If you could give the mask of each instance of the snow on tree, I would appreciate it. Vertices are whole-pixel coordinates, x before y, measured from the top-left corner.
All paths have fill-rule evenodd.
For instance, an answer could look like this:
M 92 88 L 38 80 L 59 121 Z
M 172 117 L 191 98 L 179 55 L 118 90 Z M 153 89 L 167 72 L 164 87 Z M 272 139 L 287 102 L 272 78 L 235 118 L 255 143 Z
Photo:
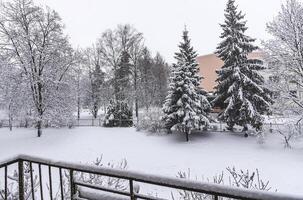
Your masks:
M 104 125 L 106 127 L 131 127 L 133 124 L 132 112 L 129 107 L 127 103 L 123 101 L 119 100 L 112 100 L 109 105 L 107 109 L 105 118 Z
M 153 62 L 150 51 L 146 48 L 144 48 L 142 52 L 142 56 L 139 61 L 139 74 L 140 78 L 138 83 L 139 87 L 138 93 L 140 96 L 139 103 L 140 101 L 140 106 L 145 107 L 147 111 L 152 104 L 152 103 L 155 98 L 155 91 L 156 91 L 154 87 L 155 85 L 155 79 L 153 76 L 152 72 Z
M 109 105 L 106 111 L 104 126 L 109 127 L 129 127 L 133 125 L 132 116 L 132 111 L 127 104 L 131 101 L 128 96 L 131 85 L 130 79 L 131 69 L 130 59 L 129 54 L 125 51 L 123 51 L 120 58 L 117 68 L 114 72 L 113 82 L 114 86 L 114 100 L 111 100 Z
M 276 95 L 276 102 L 274 105 L 275 110 L 285 114 L 288 113 L 301 115 L 300 122 L 303 118 L 303 42 L 303 6 L 302 2 L 295 0 L 288 0 L 286 4 L 282 5 L 281 10 L 278 15 L 274 19 L 273 21 L 267 24 L 267 32 L 272 35 L 273 38 L 263 43 L 266 54 L 266 61 L 272 74 L 270 78 L 269 85 Z
M 198 65 L 196 60 L 197 54 L 191 45 L 190 40 L 188 36 L 188 31 L 185 29 L 183 32 L 182 41 L 179 46 L 179 52 L 175 53 L 176 64 L 173 65 L 173 69 L 172 76 L 170 81 L 168 94 L 165 101 L 163 108 L 164 115 L 163 118 L 165 125 L 168 130 L 176 129 L 186 134 L 186 140 L 189 141 L 189 135 L 191 131 L 197 129 L 201 129 L 209 123 L 208 113 L 210 110 L 210 104 L 205 96 L 205 92 L 200 88 L 200 84 L 201 78 L 199 75 L 199 70 Z
M 99 51 L 94 45 L 94 47 L 87 49 L 84 54 L 84 65 L 86 70 L 85 89 L 86 89 L 85 96 L 85 101 L 84 99 L 85 104 L 89 109 L 95 119 L 97 118 L 99 109 L 100 109 L 103 100 L 103 91 L 102 91 L 104 84 L 106 75 L 104 71 L 105 70 L 102 64 L 101 56 Z
M 143 46 L 143 37 L 142 33 L 138 32 L 133 26 L 127 24 L 123 25 L 119 25 L 116 29 L 112 30 L 108 30 L 103 33 L 101 38 L 98 41 L 97 46 L 99 50 L 103 60 L 106 65 L 110 67 L 113 73 L 117 70 L 119 66 L 121 57 L 123 52 L 127 52 L 129 56 L 129 60 L 131 69 L 131 81 L 132 85 L 131 86 L 132 90 L 129 91 L 128 97 L 133 99 L 133 102 L 135 106 L 136 117 L 138 118 L 138 97 L 137 93 L 139 76 L 138 71 L 138 62 L 142 52 Z M 114 78 L 113 81 L 117 81 Z M 113 85 L 117 85 L 114 82 Z
M 144 108 L 148 111 L 153 106 L 162 106 L 166 96 L 167 88 L 168 66 L 165 62 L 161 55 L 158 52 L 155 57 L 152 57 L 151 53 L 147 47 L 143 49 L 141 58 L 139 60 L 139 74 L 138 91 L 137 93 L 140 97 L 139 102 L 139 106 Z
M 42 133 L 43 123 L 55 122 L 60 118 L 60 120 L 72 117 L 73 104 L 73 92 L 69 82 L 72 80 L 70 69 L 74 64 L 75 59 L 73 50 L 70 45 L 67 38 L 63 33 L 63 25 L 59 16 L 56 12 L 48 8 L 46 9 L 35 5 L 32 0 L 14 0 L 10 2 L 1 3 L 0 22 L 1 54 L 10 58 L 9 62 L 11 67 L 17 68 L 22 70 L 23 79 L 26 83 L 30 95 L 30 103 L 33 107 L 32 114 L 35 119 L 39 137 Z
M 128 100 L 130 103 L 130 99 L 128 99 L 128 94 L 130 93 L 131 83 L 130 79 L 131 71 L 131 67 L 129 54 L 125 51 L 123 51 L 121 55 L 119 63 L 117 68 L 114 72 L 114 79 L 113 83 L 114 85 L 114 89 L 115 99 L 118 101 L 124 101 Z
M 156 54 L 153 59 L 153 64 L 152 73 L 155 80 L 154 83 L 156 84 L 155 87 L 155 92 L 156 92 L 154 101 L 154 105 L 159 106 L 161 105 L 162 106 L 164 101 L 167 94 L 169 73 L 169 65 L 165 62 L 164 58 L 159 54 L 161 53 L 156 53 Z
M 13 67 L 9 64 L 5 58 L 1 56 L 0 61 L 0 107 L 7 112 L 8 124 L 12 131 L 13 121 L 16 120 L 25 120 L 25 127 L 27 124 L 28 116 L 27 116 L 29 112 L 31 107 L 30 103 L 24 105 L 24 101 L 28 102 L 29 98 L 27 96 L 29 94 L 24 81 L 24 77 L 21 70 Z M 25 95 L 19 95 L 23 93 Z
M 218 76 L 216 90 L 216 97 L 212 103 L 224 105 L 224 110 L 219 115 L 219 119 L 226 122 L 231 131 L 235 125 L 243 126 L 243 131 L 248 130 L 248 124 L 258 130 L 262 129 L 263 119 L 262 114 L 268 113 L 272 101 L 270 96 L 270 92 L 264 85 L 264 77 L 258 72 L 263 69 L 264 69 L 263 62 L 257 59 L 248 59 L 248 54 L 259 48 L 253 45 L 254 40 L 244 33 L 247 29 L 244 19 L 244 13 L 237 11 L 237 7 L 234 0 L 228 0 L 227 7 L 225 11 L 225 20 L 221 27 L 223 31 L 220 37 L 224 40 L 218 45 L 216 53 L 218 57 L 224 61 L 223 67 L 217 71 Z

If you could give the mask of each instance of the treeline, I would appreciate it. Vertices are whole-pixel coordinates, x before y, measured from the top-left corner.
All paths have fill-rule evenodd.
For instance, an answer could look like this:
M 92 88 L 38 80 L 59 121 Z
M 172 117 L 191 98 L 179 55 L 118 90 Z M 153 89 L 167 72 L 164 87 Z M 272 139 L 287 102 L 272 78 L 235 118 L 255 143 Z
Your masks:
M 38 6 L 31 0 L 15 0 L 1 3 L 0 14 L 0 65 L 1 69 L 0 80 L 0 98 L 1 110 L 5 111 L 11 125 L 13 120 L 23 120 L 26 126 L 35 126 L 40 137 L 42 133 L 42 128 L 46 126 L 62 126 L 73 120 L 76 112 L 80 115 L 82 108 L 88 108 L 96 119 L 99 108 L 107 106 L 111 100 L 127 102 L 134 109 L 137 117 L 140 106 L 148 109 L 152 106 L 158 106 L 162 104 L 166 94 L 166 85 L 169 68 L 164 59 L 158 52 L 154 57 L 144 43 L 144 35 L 129 25 L 118 25 L 116 29 L 105 31 L 91 48 L 76 50 L 72 48 L 67 35 L 64 34 L 64 26 L 60 17 L 56 11 Z
M 92 46 L 86 49 L 73 49 L 64 30 L 64 26 L 57 12 L 53 10 L 35 5 L 32 0 L 12 0 L 14 1 L 1 3 L 0 17 L 0 108 L 6 111 L 11 125 L 13 120 L 23 120 L 26 126 L 36 126 L 40 137 L 44 126 L 62 126 L 81 116 L 81 109 L 88 108 L 95 119 L 101 107 L 106 111 L 104 126 L 132 126 L 133 118 L 139 119 L 139 108 L 148 110 L 154 107 L 163 107 L 163 112 L 157 115 L 157 126 L 170 130 L 178 130 L 185 133 L 187 137 L 193 130 L 207 129 L 214 119 L 209 117 L 212 105 L 221 105 L 222 109 L 217 119 L 226 123 L 231 132 L 236 125 L 243 127 L 243 132 L 247 132 L 248 128 L 253 128 L 261 133 L 265 114 L 271 114 L 273 109 L 302 114 L 302 96 L 303 58 L 302 48 L 303 4 L 295 0 L 287 1 L 278 15 L 272 22 L 267 24 L 267 31 L 274 37 L 263 44 L 266 64 L 261 60 L 249 58 L 248 54 L 260 48 L 254 45 L 255 40 L 246 34 L 247 29 L 245 15 L 239 10 L 234 0 L 227 1 L 222 27 L 221 41 L 217 46 L 215 53 L 225 63 L 217 72 L 218 77 L 215 92 L 215 99 L 211 102 L 200 84 L 203 79 L 199 73 L 197 54 L 191 43 L 187 28 L 183 32 L 182 39 L 179 45 L 179 51 L 175 53 L 175 63 L 170 67 L 159 53 L 153 55 L 145 44 L 143 34 L 130 25 L 119 25 L 115 28 L 104 31 Z M 273 76 L 271 81 L 266 80 L 261 72 L 268 69 Z

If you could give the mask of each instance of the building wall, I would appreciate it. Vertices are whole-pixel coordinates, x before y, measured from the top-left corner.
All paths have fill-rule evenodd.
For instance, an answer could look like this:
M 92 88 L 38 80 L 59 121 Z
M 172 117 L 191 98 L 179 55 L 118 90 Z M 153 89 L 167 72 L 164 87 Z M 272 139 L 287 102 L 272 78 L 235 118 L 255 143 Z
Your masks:
M 204 76 L 204 78 L 201 82 L 201 86 L 208 92 L 214 92 L 214 88 L 217 84 L 216 81 L 217 77 L 216 70 L 220 69 L 223 65 L 223 61 L 214 54 L 210 54 L 201 56 L 200 55 L 197 59 L 198 63 L 199 63 L 200 73 L 203 78 Z M 248 57 L 251 59 L 262 59 L 262 53 L 260 52 L 254 52 L 248 55 Z

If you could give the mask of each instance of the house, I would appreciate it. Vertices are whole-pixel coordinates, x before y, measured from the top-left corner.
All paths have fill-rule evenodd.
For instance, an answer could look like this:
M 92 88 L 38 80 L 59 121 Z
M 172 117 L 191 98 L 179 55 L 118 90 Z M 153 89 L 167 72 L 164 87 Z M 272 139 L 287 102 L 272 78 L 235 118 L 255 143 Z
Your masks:
M 217 84 L 216 80 L 218 77 L 216 70 L 220 69 L 223 65 L 223 61 L 214 54 L 209 54 L 207 55 L 203 55 L 198 57 L 197 60 L 199 64 L 200 72 L 201 76 L 204 77 L 204 78 L 201 83 L 202 88 L 203 88 L 210 94 L 214 92 L 214 89 Z M 262 61 L 262 52 L 254 52 L 248 55 L 248 57 L 251 59 L 261 59 Z
M 214 54 L 209 54 L 207 55 L 203 55 L 198 57 L 197 60 L 199 64 L 200 72 L 200 73 L 203 78 L 201 82 L 201 87 L 208 92 L 209 96 L 208 97 L 209 101 L 212 101 L 215 97 L 213 93 L 215 92 L 215 88 L 217 84 L 216 80 L 217 80 L 218 76 L 215 70 L 219 70 L 223 65 L 223 61 Z M 262 60 L 262 52 L 254 52 L 247 56 L 251 59 L 258 59 Z M 212 112 L 217 113 L 221 111 L 222 105 L 214 105 Z M 268 76 L 268 73 L 264 73 L 267 74 Z

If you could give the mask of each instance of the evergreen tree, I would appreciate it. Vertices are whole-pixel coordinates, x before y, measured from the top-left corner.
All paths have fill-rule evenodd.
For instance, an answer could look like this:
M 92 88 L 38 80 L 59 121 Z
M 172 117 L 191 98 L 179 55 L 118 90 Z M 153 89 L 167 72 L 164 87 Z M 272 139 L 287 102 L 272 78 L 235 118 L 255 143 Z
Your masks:
M 142 51 L 142 57 L 139 61 L 139 73 L 140 77 L 139 82 L 139 89 L 138 94 L 139 94 L 141 98 L 139 99 L 140 105 L 141 106 L 143 106 L 148 110 L 149 107 L 152 106 L 153 100 L 155 100 L 155 94 L 154 84 L 156 80 L 153 75 L 152 72 L 153 65 L 153 61 L 149 51 L 146 47 Z
M 165 101 L 163 108 L 164 115 L 163 119 L 167 130 L 176 129 L 186 134 L 186 140 L 188 141 L 188 137 L 191 131 L 195 129 L 201 129 L 209 124 L 208 113 L 210 109 L 210 105 L 205 96 L 204 97 L 205 92 L 200 88 L 200 82 L 201 78 L 199 75 L 199 70 L 198 65 L 196 60 L 197 54 L 194 50 L 190 43 L 190 40 L 188 36 L 188 31 L 185 29 L 183 32 L 183 39 L 179 46 L 179 52 L 175 53 L 175 59 L 178 61 L 173 65 L 173 69 L 172 76 L 170 82 L 168 94 Z
M 98 115 L 98 111 L 101 105 L 101 87 L 104 82 L 105 74 L 101 69 L 100 65 L 98 64 L 96 64 L 95 69 L 91 72 L 90 77 L 91 75 L 91 111 L 92 113 L 94 118 L 96 119 Z
M 157 96 L 156 94 L 155 104 L 156 106 L 163 105 L 163 103 L 165 100 L 167 94 L 168 86 L 169 70 L 169 66 L 165 61 L 163 57 L 158 53 L 157 52 L 155 56 L 153 59 L 154 66 L 153 67 L 153 73 L 156 79 L 155 84 L 156 82 L 156 88 Z
M 124 50 L 121 54 L 118 65 L 114 72 L 113 82 L 114 84 L 114 95 L 115 99 L 111 100 L 106 112 L 105 120 L 104 125 L 106 127 L 129 127 L 133 125 L 132 115 L 132 111 L 129 107 L 127 101 L 130 94 L 131 83 L 130 82 L 131 67 L 129 54 Z
M 259 70 L 265 69 L 261 60 L 255 59 L 248 59 L 247 55 L 258 48 L 252 44 L 256 40 L 249 37 L 244 34 L 247 29 L 243 13 L 238 11 L 234 0 L 228 0 L 227 7 L 225 11 L 225 21 L 221 26 L 223 31 L 220 37 L 224 40 L 218 45 L 216 53 L 224 62 L 223 67 L 217 71 L 218 77 L 217 82 L 216 93 L 217 97 L 215 98 L 213 103 L 223 105 L 224 111 L 219 114 L 219 119 L 220 119 L 226 122 L 230 130 L 232 130 L 234 125 L 238 125 L 243 126 L 243 131 L 247 131 L 247 125 L 251 124 L 255 129 L 259 130 L 262 128 L 263 120 L 262 114 L 269 112 L 269 107 L 272 102 L 269 90 L 263 86 L 264 78 L 260 75 Z
M 126 100 L 128 94 L 127 94 L 130 88 L 130 78 L 131 70 L 130 59 L 129 54 L 125 51 L 123 51 L 121 55 L 121 56 L 118 67 L 115 71 L 114 73 L 115 85 L 114 83 L 115 89 L 115 97 L 117 101 L 122 101 Z
M 104 125 L 106 127 L 131 127 L 133 124 L 132 112 L 127 104 L 128 103 L 126 103 L 122 101 L 110 101 L 110 103 L 107 109 Z

